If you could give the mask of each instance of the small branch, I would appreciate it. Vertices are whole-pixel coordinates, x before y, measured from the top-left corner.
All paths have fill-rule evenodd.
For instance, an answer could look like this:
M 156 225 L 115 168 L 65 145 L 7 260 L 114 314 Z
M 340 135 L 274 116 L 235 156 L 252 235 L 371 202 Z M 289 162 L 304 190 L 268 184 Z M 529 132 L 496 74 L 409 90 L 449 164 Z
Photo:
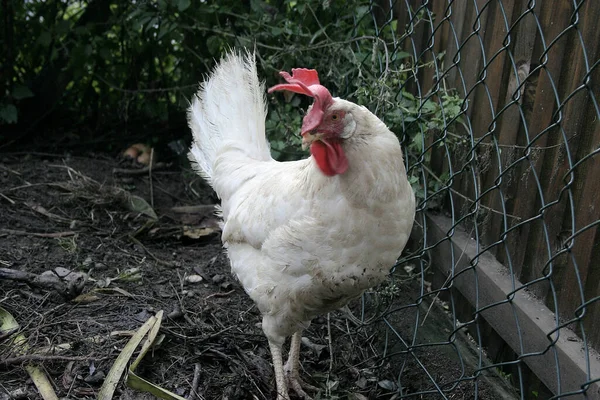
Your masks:
M 135 176 L 138 175 L 143 175 L 148 173 L 152 170 L 156 170 L 165 169 L 168 165 L 165 163 L 158 162 L 153 167 L 152 164 L 145 167 L 137 169 L 114 168 L 112 172 L 114 173 L 112 174 L 129 175 Z M 152 160 L 152 155 L 151 158 Z
M 119 87 L 112 83 L 108 81 L 99 75 L 94 73 L 94 76 L 104 83 L 112 89 L 124 93 L 130 93 L 134 94 L 141 93 L 150 93 L 180 91 L 192 88 L 197 88 L 198 86 L 197 84 L 182 86 L 178 86 L 165 88 L 149 89 L 126 89 Z
M 4 198 L 6 200 L 10 203 L 14 205 L 15 203 L 15 201 L 11 199 L 7 196 L 1 193 L 0 192 L 0 197 Z
M 523 219 L 520 217 L 499 211 L 492 208 L 484 205 L 479 202 L 479 207 L 489 211 L 503 216 L 506 215 L 506 216 L 517 220 Z M 430 169 L 424 164 L 421 164 L 421 167 L 432 176 L 432 178 L 443 185 L 447 185 L 447 183 L 443 181 Z M 452 188 L 448 187 L 449 190 L 454 194 L 468 201 L 474 202 L 474 200 Z
M 154 148 L 151 148 L 150 155 L 150 161 L 148 167 L 149 184 L 150 198 L 151 206 L 154 210 L 154 201 L 153 186 L 152 171 L 154 160 Z
M 92 359 L 91 357 L 87 356 L 72 356 L 50 355 L 30 354 L 15 357 L 7 358 L 3 360 L 0 360 L 0 365 L 6 366 L 25 363 L 34 361 L 38 362 L 51 361 L 86 361 Z
M 10 329 L 1 333 L 0 334 L 0 343 L 7 338 L 11 336 L 18 331 L 18 328 L 12 328 L 14 329 Z
M 234 293 L 235 291 L 235 289 L 233 289 L 227 292 L 220 292 L 214 293 L 205 297 L 204 299 L 205 301 L 211 298 L 216 297 L 225 297 L 230 295 Z
M 0 268 L 0 279 L 6 279 L 25 283 L 31 286 L 42 288 L 48 290 L 53 290 L 57 292 L 62 296 L 66 298 L 71 298 L 80 293 L 86 281 L 84 274 L 72 272 L 75 274 L 71 279 L 63 279 L 51 271 L 48 271 L 39 275 L 23 271 L 7 268 Z
M 199 384 L 199 380 L 201 369 L 200 363 L 196 363 L 195 366 L 194 370 L 194 374 L 192 384 L 188 398 L 188 400 L 195 400 L 198 396 L 198 391 L 197 391 Z
M 28 232 L 24 231 L 0 228 L 0 233 L 23 236 L 29 236 L 47 238 L 57 238 L 71 236 L 78 234 L 73 231 L 56 232 L 52 233 L 46 233 Z
M 212 204 L 208 205 L 204 205 L 186 206 L 176 206 L 171 208 L 171 212 L 172 211 L 176 213 L 189 214 L 203 214 L 209 211 L 211 211 L 211 212 L 215 210 L 216 205 Z
M 151 252 L 136 238 L 132 235 L 129 235 L 130 240 L 131 240 L 142 248 L 143 248 L 146 253 L 159 264 L 170 267 L 176 266 L 176 263 L 167 261 L 160 259 L 157 257 Z
M 329 369 L 328 373 L 330 376 L 333 370 L 333 364 L 334 362 L 333 357 L 334 357 L 332 341 L 331 324 L 331 313 L 328 313 L 327 318 L 328 341 L 329 352 L 330 354 Z

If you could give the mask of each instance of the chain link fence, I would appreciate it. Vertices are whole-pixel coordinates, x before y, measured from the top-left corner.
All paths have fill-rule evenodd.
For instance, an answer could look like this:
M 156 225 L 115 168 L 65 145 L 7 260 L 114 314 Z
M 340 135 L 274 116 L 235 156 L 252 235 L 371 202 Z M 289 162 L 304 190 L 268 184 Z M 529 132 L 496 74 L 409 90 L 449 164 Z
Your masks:
M 380 321 L 386 333 L 382 358 L 396 373 L 396 379 L 383 384 L 401 398 L 600 398 L 600 358 L 594 348 L 600 348 L 600 170 L 599 79 L 600 3 L 590 0 L 549 2 L 489 0 L 403 0 L 371 2 L 369 16 L 377 29 L 372 52 L 361 61 L 372 65 L 381 82 L 389 82 L 389 76 L 401 70 L 405 77 L 397 87 L 382 85 L 382 90 L 391 92 L 377 103 L 378 113 L 404 137 L 409 173 L 420 199 L 415 230 L 424 238 L 406 251 L 394 277 L 398 289 L 413 293 L 413 303 L 390 306 Z M 403 106 L 407 99 L 417 103 L 416 112 Z M 439 374 L 439 362 L 447 365 L 447 373 Z M 363 316 L 370 305 L 368 297 L 363 300 Z
M 278 83 L 278 71 L 298 67 L 316 68 L 333 94 L 369 107 L 403 140 L 409 177 L 419 200 L 413 238 L 389 281 L 346 310 L 350 318 L 336 318 L 337 313 L 311 327 L 312 349 L 320 360 L 324 347 L 331 347 L 331 362 L 308 364 L 307 372 L 321 371 L 330 397 L 352 393 L 356 398 L 487 399 L 600 398 L 600 326 L 600 109 L 597 101 L 600 57 L 600 3 L 596 0 L 366 0 L 357 8 L 333 1 L 253 1 L 235 3 L 197 2 L 195 11 L 187 2 L 176 2 L 92 3 L 80 19 L 55 29 L 64 42 L 82 41 L 72 52 L 59 51 L 50 75 L 32 75 L 45 81 L 81 84 L 80 90 L 67 91 L 64 103 L 84 120 L 100 110 L 98 121 L 114 114 L 126 116 L 165 115 L 179 103 L 183 110 L 196 87 L 199 68 L 231 47 L 255 48 L 267 84 Z M 267 125 L 275 157 L 282 160 L 306 156 L 298 151 L 299 109 L 311 99 L 272 97 Z M 211 361 L 206 364 L 235 383 L 244 382 L 268 399 L 270 381 Z M 134 44 L 129 59 L 107 50 L 120 47 L 118 35 L 102 29 L 101 17 L 123 28 L 147 50 L 137 59 Z M 69 71 L 70 60 L 96 50 L 97 68 L 84 63 Z M 45 26 L 53 19 L 40 19 L 38 46 L 51 49 Z M 79 104 L 84 85 L 100 96 Z M 260 349 L 262 334 L 254 341 L 244 337 L 250 350 Z M 197 325 L 193 322 L 177 332 L 196 335 Z M 208 346 L 200 336 L 187 348 Z M 44 3 L 27 2 L 34 10 L 46 11 Z M 26 83 L 26 69 L 14 69 L 14 73 Z M 74 78 L 87 70 L 97 71 L 81 80 Z M 11 37 L 15 48 L 28 44 Z M 26 64 L 36 65 L 42 61 L 32 56 Z M 223 394 L 221 379 L 211 382 Z M 67 71 L 63 79 L 47 79 Z M 33 100 L 49 97 L 41 92 Z M 129 76 L 129 70 L 145 72 Z M 78 10 L 80 4 L 65 2 Z

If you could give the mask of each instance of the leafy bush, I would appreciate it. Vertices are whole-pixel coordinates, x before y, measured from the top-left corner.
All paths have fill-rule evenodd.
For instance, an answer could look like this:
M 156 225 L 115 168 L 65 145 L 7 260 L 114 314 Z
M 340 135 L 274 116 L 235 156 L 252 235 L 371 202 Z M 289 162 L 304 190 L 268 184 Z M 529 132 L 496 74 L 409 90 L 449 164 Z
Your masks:
M 60 127 L 86 125 L 94 132 L 110 130 L 125 125 L 125 130 L 150 129 L 151 139 L 158 140 L 158 127 L 176 127 L 179 137 L 185 132 L 185 110 L 198 82 L 226 49 L 240 47 L 255 48 L 262 75 L 270 86 L 279 82 L 278 72 L 296 67 L 310 67 L 318 70 L 322 82 L 333 94 L 363 104 L 378 114 L 403 141 L 411 158 L 428 157 L 431 152 L 424 154 L 426 134 L 445 129 L 449 121 L 460 121 L 462 100 L 448 91 L 435 98 L 417 98 L 406 87 L 407 80 L 429 65 L 415 65 L 410 54 L 398 50 L 398 21 L 374 22 L 377 4 L 363 0 L 339 1 L 310 0 L 304 1 L 278 0 L 222 1 L 160 0 L 115 3 L 104 0 L 46 2 L 41 0 L 32 0 L 27 2 L 9 2 L 10 25 L 2 29 L 9 66 L 2 75 L 5 96 L 0 102 L 0 123 L 14 123 L 18 119 L 23 124 L 58 121 Z M 302 96 L 268 96 L 271 103 L 267 126 L 274 156 L 282 160 L 301 157 L 298 134 L 301 122 L 301 110 L 311 101 Z

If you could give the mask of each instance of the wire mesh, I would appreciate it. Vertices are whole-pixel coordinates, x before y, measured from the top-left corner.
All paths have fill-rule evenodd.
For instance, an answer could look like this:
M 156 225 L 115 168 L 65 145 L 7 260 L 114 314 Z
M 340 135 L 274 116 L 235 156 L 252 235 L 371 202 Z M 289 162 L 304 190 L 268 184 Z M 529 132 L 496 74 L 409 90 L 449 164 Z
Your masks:
M 484 0 L 405 0 L 370 2 L 370 14 L 383 50 L 376 53 L 380 78 L 399 66 L 392 60 L 403 59 L 401 67 L 410 71 L 392 100 L 377 107 L 402 110 L 402 100 L 409 92 L 419 103 L 417 115 L 401 115 L 405 139 L 409 175 L 416 177 L 421 188 L 416 225 L 424 237 L 399 264 L 421 278 L 414 303 L 388 310 L 382 320 L 387 333 L 383 360 L 391 360 L 397 373 L 396 397 L 467 398 L 495 398 L 494 376 L 511 383 L 514 389 L 503 391 L 505 398 L 600 398 L 600 359 L 592 347 L 600 348 L 600 209 L 597 197 L 600 186 L 600 137 L 598 97 L 599 33 L 596 24 L 600 16 L 600 3 L 590 0 L 552 2 Z M 441 376 L 430 371 L 440 350 L 450 362 L 449 373 Z M 442 130 L 423 124 L 433 103 L 438 107 Z M 429 314 L 434 304 L 442 305 L 450 319 L 434 321 Z M 432 339 L 427 326 L 432 323 L 443 336 Z M 461 99 L 457 104 L 449 104 L 449 93 Z M 423 377 L 417 385 L 410 382 L 417 373 Z M 422 150 L 413 157 L 415 145 Z

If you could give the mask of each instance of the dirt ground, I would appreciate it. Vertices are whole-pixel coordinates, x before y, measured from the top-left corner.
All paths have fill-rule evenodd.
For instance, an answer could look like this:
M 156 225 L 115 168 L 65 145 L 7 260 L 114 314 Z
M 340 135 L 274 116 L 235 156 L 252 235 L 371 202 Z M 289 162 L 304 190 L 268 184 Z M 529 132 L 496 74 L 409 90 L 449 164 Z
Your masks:
M 163 309 L 164 313 L 160 332 L 165 339 L 144 358 L 137 371 L 146 379 L 186 398 L 190 395 L 195 374 L 197 379 L 196 399 L 273 399 L 274 382 L 267 342 L 261 331 L 259 312 L 229 272 L 228 262 L 220 244 L 218 228 L 210 206 L 217 201 L 208 187 L 192 171 L 176 162 L 159 164 L 150 172 L 112 155 L 96 154 L 76 155 L 32 153 L 0 154 L 0 269 L 29 273 L 16 279 L 0 279 L 0 306 L 14 316 L 28 342 L 28 354 L 16 352 L 9 335 L 0 335 L 0 398 L 40 398 L 24 368 L 30 361 L 42 366 L 59 397 L 75 399 L 94 399 L 113 363 L 131 336 L 150 316 Z M 361 325 L 341 311 L 316 319 L 304 335 L 312 345 L 302 347 L 301 360 L 306 380 L 322 389 L 315 398 L 398 398 L 398 381 L 405 395 L 434 389 L 432 382 L 417 361 L 425 362 L 428 370 L 439 385 L 461 379 L 452 389 L 453 398 L 473 398 L 474 385 L 467 370 L 456 360 L 455 353 L 442 346 L 419 348 L 409 353 L 398 339 L 393 339 L 384 331 L 386 321 Z M 390 283 L 367 301 L 367 316 L 376 312 L 368 308 L 377 304 L 380 308 L 413 304 L 420 295 L 421 282 L 399 275 L 398 285 Z M 395 330 L 410 343 L 417 306 L 394 313 Z M 41 274 L 64 275 L 63 269 L 80 280 L 61 279 L 54 290 L 37 280 Z M 133 399 L 153 398 L 120 383 L 114 398 Z M 497 398 L 486 385 L 479 383 L 479 398 Z M 350 305 L 355 315 L 361 315 L 361 302 Z M 66 349 L 49 352 L 42 350 L 62 344 Z M 442 398 L 434 393 L 416 398 Z M 146 216 L 154 210 L 158 220 Z M 328 326 L 333 340 L 328 340 Z M 399 345 L 401 350 L 390 356 Z

